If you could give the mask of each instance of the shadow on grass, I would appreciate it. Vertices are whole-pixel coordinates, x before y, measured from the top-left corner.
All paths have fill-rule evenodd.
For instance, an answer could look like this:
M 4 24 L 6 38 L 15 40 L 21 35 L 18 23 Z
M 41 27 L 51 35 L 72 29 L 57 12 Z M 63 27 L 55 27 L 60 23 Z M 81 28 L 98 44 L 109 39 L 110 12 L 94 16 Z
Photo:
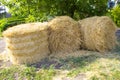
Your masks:
M 74 57 L 68 58 L 64 60 L 62 58 L 61 62 L 64 63 L 63 67 L 61 68 L 66 69 L 70 70 L 74 68 L 79 68 L 77 67 L 82 68 L 93 62 L 98 58 L 100 58 L 98 56 L 91 54 L 92 55 L 87 55 L 79 57 Z
M 43 61 L 33 64 L 27 66 L 33 66 L 40 69 L 41 68 L 45 68 L 46 69 L 51 67 L 51 66 L 55 68 L 56 69 L 65 69 L 70 70 L 76 68 L 82 68 L 89 65 L 90 64 L 94 62 L 98 59 L 103 58 L 108 59 L 112 59 L 110 60 L 115 59 L 120 60 L 120 39 L 118 39 L 118 44 L 115 49 L 110 52 L 102 53 L 90 51 L 86 52 L 90 54 L 88 55 L 84 55 L 76 57 L 71 57 L 64 59 L 59 59 L 59 60 L 54 58 L 54 59 L 47 58 L 42 60 Z
M 93 62 L 97 59 L 101 57 L 100 56 L 92 54 L 88 55 L 86 55 L 78 57 L 71 57 L 64 59 L 58 59 L 60 60 L 55 59 L 51 59 L 47 58 L 43 60 L 40 62 L 30 65 L 27 66 L 33 66 L 37 68 L 43 68 L 47 69 L 51 67 L 51 66 L 55 68 L 56 69 L 61 69 L 70 70 L 74 68 L 79 68 L 77 67 L 82 68 Z
M 112 50 L 112 53 L 116 52 L 116 53 L 120 54 L 120 39 L 117 40 L 117 44 L 115 48 L 115 49 Z
M 59 59 L 59 60 L 55 58 L 52 59 L 48 58 L 44 59 L 40 62 L 33 64 L 27 66 L 33 66 L 40 69 L 40 68 L 44 68 L 47 69 L 51 67 L 51 66 L 55 68 L 53 69 L 61 69 L 70 70 L 76 68 L 84 68 L 84 67 L 89 65 L 90 64 L 94 62 L 98 59 L 102 58 L 107 59 L 112 59 L 110 60 L 115 59 L 120 60 L 120 45 L 117 45 L 115 49 L 110 52 L 102 53 L 90 51 L 87 51 L 88 55 L 84 55 L 76 57 L 69 57 L 65 59 Z

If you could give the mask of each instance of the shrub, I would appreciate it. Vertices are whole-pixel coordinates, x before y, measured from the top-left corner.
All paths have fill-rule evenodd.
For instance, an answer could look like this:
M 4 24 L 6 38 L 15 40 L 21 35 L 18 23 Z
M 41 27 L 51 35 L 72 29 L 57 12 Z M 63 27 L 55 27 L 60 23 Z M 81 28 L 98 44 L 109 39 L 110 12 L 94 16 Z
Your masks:
M 35 22 L 35 17 L 33 15 L 29 15 L 26 19 L 25 17 L 25 21 L 28 22 Z
M 111 10 L 109 12 L 110 16 L 117 25 L 119 28 L 120 26 L 120 5 L 117 6 Z
M 13 17 L 9 18 L 5 18 L 1 20 L 0 21 L 0 26 L 1 32 L 2 32 L 7 29 L 7 28 L 18 24 L 25 23 L 25 19 L 23 18 L 18 18 Z
M 49 19 L 50 18 L 45 15 L 49 15 L 53 17 L 56 16 L 67 15 L 73 18 L 77 19 L 84 18 L 97 15 L 99 16 L 104 15 L 107 11 L 107 1 L 109 0 L 48 0 L 50 1 L 46 0 L 11 0 L 7 1 L 5 0 L 0 1 L 7 6 L 10 10 L 11 15 L 14 16 L 27 17 L 29 17 L 27 18 L 32 17 L 27 15 L 32 15 L 36 18 L 35 21 L 45 21 Z

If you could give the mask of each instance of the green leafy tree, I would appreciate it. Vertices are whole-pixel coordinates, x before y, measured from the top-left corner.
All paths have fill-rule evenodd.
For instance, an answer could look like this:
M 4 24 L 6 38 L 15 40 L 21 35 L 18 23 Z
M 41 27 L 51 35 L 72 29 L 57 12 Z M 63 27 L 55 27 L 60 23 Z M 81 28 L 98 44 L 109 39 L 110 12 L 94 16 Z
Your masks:
M 104 15 L 107 11 L 106 8 L 107 10 L 107 0 L 52 0 L 54 4 L 51 5 L 54 6 L 50 9 L 54 10 L 54 12 L 58 13 L 55 15 L 68 15 L 74 18 L 75 17 L 76 19 L 76 15 L 74 14 L 76 14 L 80 17 L 78 18 L 83 18 L 97 15 L 100 16 L 100 15 Z
M 110 11 L 109 12 L 110 16 L 117 25 L 119 28 L 120 26 L 120 5 L 117 6 Z
M 6 2 L 6 0 L 2 0 L 3 3 L 7 5 L 10 9 L 11 12 L 13 16 L 28 17 L 30 16 L 28 15 L 33 15 L 35 17 L 36 21 L 40 21 L 48 19 L 51 16 L 55 16 L 68 15 L 74 18 L 82 18 L 98 15 L 98 16 L 103 15 L 105 14 L 107 10 L 106 11 L 107 4 L 107 0 L 9 0 L 9 2 Z

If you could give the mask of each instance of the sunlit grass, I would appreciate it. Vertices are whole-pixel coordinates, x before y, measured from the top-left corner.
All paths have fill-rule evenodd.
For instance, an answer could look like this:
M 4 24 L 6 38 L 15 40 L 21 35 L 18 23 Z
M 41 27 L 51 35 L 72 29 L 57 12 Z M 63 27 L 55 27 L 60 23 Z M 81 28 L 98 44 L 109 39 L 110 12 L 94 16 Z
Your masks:
M 70 71 L 70 73 L 68 73 L 68 76 L 75 76 L 79 74 L 80 73 L 85 73 L 88 79 L 89 80 L 89 79 L 92 80 L 99 80 L 97 79 L 103 80 L 118 80 L 116 79 L 120 77 L 120 75 L 117 74 L 118 72 L 120 74 L 120 61 L 115 58 L 112 59 L 108 57 L 110 56 L 108 55 L 107 54 L 108 58 L 106 57 L 96 59 L 95 61 L 83 67 L 79 66 L 79 67 L 75 69 Z M 96 79 L 94 79 L 95 77 Z
M 93 52 L 88 55 L 84 55 L 80 57 L 75 57 L 77 58 L 72 57 L 64 60 L 59 60 L 60 63 L 64 65 L 60 68 L 61 72 L 67 70 L 69 71 L 65 74 L 67 75 L 63 75 L 63 77 L 68 77 L 72 78 L 81 73 L 83 73 L 85 74 L 87 79 L 90 80 L 119 80 L 120 76 L 120 58 L 119 54 L 115 54 L 109 53 L 105 55 L 103 54 L 95 53 Z M 25 79 L 30 80 L 34 79 L 35 80 L 51 80 L 55 77 L 53 76 L 61 76 L 60 74 L 62 73 L 57 74 L 58 70 L 54 69 L 54 65 L 49 68 L 44 69 L 44 68 L 39 69 L 39 70 L 36 68 L 35 67 L 22 65 L 23 66 L 12 66 L 3 68 L 3 66 L 0 70 L 0 79 L 3 80 L 13 80 L 17 78 L 19 80 Z
M 47 69 L 40 69 L 38 72 L 37 69 L 34 67 L 20 66 L 12 66 L 10 67 L 5 68 L 1 69 L 0 70 L 0 80 L 52 80 L 52 78 L 55 74 L 55 70 L 51 68 Z

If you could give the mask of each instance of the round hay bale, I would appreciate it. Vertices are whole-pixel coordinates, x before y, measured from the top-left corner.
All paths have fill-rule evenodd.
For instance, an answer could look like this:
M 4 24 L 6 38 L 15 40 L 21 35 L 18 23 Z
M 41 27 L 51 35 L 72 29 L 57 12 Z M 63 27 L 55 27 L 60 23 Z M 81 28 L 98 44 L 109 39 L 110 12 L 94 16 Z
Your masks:
M 116 38 L 115 34 L 116 30 L 116 25 L 114 23 L 109 17 L 105 16 L 100 17 L 94 16 L 96 17 L 92 17 L 81 20 L 79 22 L 81 26 L 81 27 L 80 31 L 81 29 L 82 41 L 82 48 L 86 49 L 91 50 L 102 52 L 108 51 L 114 48 L 116 44 Z
M 31 64 L 37 62 L 38 62 L 42 59 L 46 57 L 47 57 L 50 52 L 48 46 L 48 30 L 47 30 L 48 28 L 47 23 L 29 23 L 27 24 L 23 24 L 12 27 L 8 29 L 4 32 L 3 33 L 4 37 L 6 41 L 6 45 L 7 51 L 10 56 L 10 61 L 14 64 Z
M 48 38 L 49 44 L 49 48 L 51 52 L 52 53 L 65 52 L 69 52 L 77 50 L 80 48 L 81 42 L 80 35 L 81 37 L 80 33 L 80 30 L 79 23 L 71 18 L 67 16 L 59 16 L 61 17 L 57 17 L 52 20 L 48 23 L 49 29 L 49 40 Z

